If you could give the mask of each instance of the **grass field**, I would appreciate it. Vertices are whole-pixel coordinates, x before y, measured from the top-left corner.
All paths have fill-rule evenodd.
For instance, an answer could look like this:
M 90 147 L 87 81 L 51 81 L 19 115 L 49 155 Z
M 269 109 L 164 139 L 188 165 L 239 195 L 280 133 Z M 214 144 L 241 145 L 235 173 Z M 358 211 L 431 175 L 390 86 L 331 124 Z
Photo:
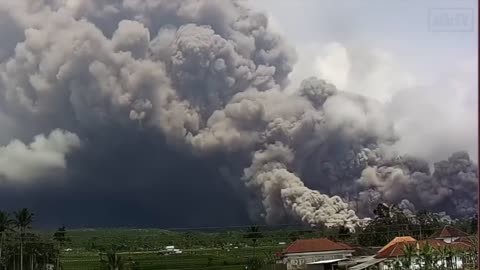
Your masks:
M 138 270 L 182 269 L 199 270 L 203 269 L 216 270 L 236 270 L 245 269 L 247 259 L 252 257 L 254 253 L 260 257 L 268 258 L 284 247 L 284 245 L 279 245 L 276 239 L 263 238 L 260 246 L 254 248 L 248 245 L 252 242 L 245 238 L 243 232 L 213 233 L 187 232 L 175 232 L 160 230 L 136 230 L 110 229 L 108 230 L 80 230 L 68 232 L 68 236 L 71 240 L 64 248 L 72 248 L 69 252 L 62 251 L 61 261 L 64 270 L 97 270 L 101 269 L 99 253 L 110 249 L 113 245 L 117 248 L 118 252 L 124 259 L 134 261 L 138 266 Z M 167 245 L 174 245 L 182 250 L 183 254 L 175 255 L 162 255 L 157 253 Z
M 234 270 L 245 269 L 245 263 L 248 258 L 252 256 L 253 252 L 253 248 L 238 248 L 240 249 L 225 250 L 217 249 L 190 251 L 184 251 L 184 254 L 178 255 L 161 255 L 150 252 L 121 252 L 120 255 L 129 260 L 129 258 L 138 263 L 139 269 L 145 270 L 164 269 L 208 269 L 212 270 L 219 269 L 229 269 Z M 90 252 L 73 254 L 64 253 L 61 260 L 64 270 L 91 270 L 100 269 L 100 257 L 98 253 Z M 273 254 L 277 248 L 269 247 L 260 247 L 255 250 L 256 255 L 262 256 L 264 253 Z

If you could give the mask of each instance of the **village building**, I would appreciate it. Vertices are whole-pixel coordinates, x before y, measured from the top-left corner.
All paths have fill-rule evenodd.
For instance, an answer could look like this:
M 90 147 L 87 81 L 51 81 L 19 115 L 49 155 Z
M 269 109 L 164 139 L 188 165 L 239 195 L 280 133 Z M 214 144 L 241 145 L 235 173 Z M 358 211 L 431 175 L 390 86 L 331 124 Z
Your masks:
M 386 259 L 382 263 L 380 270 L 386 270 L 393 269 L 392 263 L 399 258 L 405 257 L 406 255 L 404 251 L 406 245 L 412 245 L 415 251 L 423 249 L 428 243 L 431 247 L 436 250 L 440 250 L 441 248 L 449 246 L 458 250 L 462 250 L 466 251 L 472 247 L 465 243 L 447 243 L 441 240 L 435 239 L 429 239 L 427 240 L 413 241 L 403 242 L 397 243 L 381 252 L 380 252 L 374 257 L 377 259 Z M 437 260 L 436 264 L 440 266 L 442 265 L 446 266 L 451 264 L 457 269 L 462 269 L 463 261 L 461 257 L 457 255 L 455 255 L 450 258 L 442 258 Z M 421 259 L 417 257 L 415 253 L 411 255 L 411 269 L 421 269 Z
M 434 239 L 441 240 L 447 243 L 451 243 L 463 237 L 467 237 L 469 235 L 468 234 L 453 227 L 449 226 L 444 226 L 442 229 L 434 233 L 430 238 Z
M 377 257 L 376 255 L 381 254 L 385 254 L 385 252 L 389 252 L 386 250 L 391 250 L 392 248 L 397 246 L 401 243 L 408 242 L 414 242 L 417 240 L 416 239 L 410 236 L 404 236 L 400 237 L 396 237 L 380 249 L 376 254 L 363 259 L 363 260 L 356 262 L 360 262 L 356 265 L 348 269 L 355 270 L 357 270 L 366 269 L 375 265 L 377 269 L 384 269 L 384 265 L 385 265 L 384 261 L 388 262 L 388 257 L 384 256 Z M 395 248 L 392 249 L 395 250 Z
M 351 257 L 355 250 L 347 244 L 332 241 L 328 239 L 323 238 L 319 239 L 298 240 L 294 242 L 286 248 L 282 255 L 281 262 L 285 265 L 287 270 L 309 269 L 322 270 L 347 269 L 348 262 L 351 261 Z
M 471 263 L 467 257 L 461 256 L 462 251 L 466 252 L 472 250 L 473 241 L 463 232 L 452 227 L 446 226 L 434 234 L 432 239 L 422 240 L 417 241 L 417 240 L 410 236 L 397 237 L 395 238 L 378 251 L 376 255 L 364 259 L 360 263 L 349 268 L 351 270 L 360 270 L 372 267 L 381 270 L 389 270 L 393 269 L 393 263 L 406 257 L 405 250 L 405 246 L 412 246 L 414 251 L 411 255 L 411 264 L 410 269 L 421 269 L 422 260 L 416 256 L 416 252 L 424 248 L 427 244 L 434 249 L 438 251 L 447 247 L 454 249 L 461 252 L 453 256 L 440 259 L 435 263 L 438 265 L 451 265 L 459 269 Z
M 382 252 L 388 248 L 398 243 L 405 242 L 417 241 L 416 240 L 416 239 L 410 236 L 404 236 L 400 237 L 396 237 L 383 247 L 376 253 L 380 253 Z

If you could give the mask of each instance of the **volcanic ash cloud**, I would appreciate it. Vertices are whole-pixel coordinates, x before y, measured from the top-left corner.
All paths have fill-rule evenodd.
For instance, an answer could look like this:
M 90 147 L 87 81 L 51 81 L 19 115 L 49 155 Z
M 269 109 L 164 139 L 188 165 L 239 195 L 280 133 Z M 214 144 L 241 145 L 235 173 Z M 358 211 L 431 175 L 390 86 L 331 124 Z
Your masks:
M 468 214 L 474 212 L 477 199 L 476 191 L 478 170 L 466 153 L 454 154 L 450 159 L 436 163 L 432 173 L 425 162 L 409 157 L 394 157 L 387 150 L 398 138 L 380 103 L 361 96 L 337 90 L 335 86 L 318 78 L 307 78 L 292 95 L 284 91 L 296 60 L 295 52 L 280 36 L 270 31 L 267 17 L 243 6 L 241 1 L 134 1 L 130 0 L 78 1 L 24 1 L 0 1 L 0 13 L 4 22 L 0 27 L 0 35 L 10 37 L 0 42 L 0 111 L 14 122 L 19 136 L 26 134 L 51 134 L 37 137 L 29 146 L 15 140 L 0 149 L 0 177 L 13 180 L 28 178 L 43 174 L 51 168 L 66 168 L 65 156 L 91 134 L 99 134 L 112 126 L 120 126 L 126 129 L 149 129 L 159 131 L 170 146 L 200 157 L 220 154 L 252 158 L 251 162 L 237 178 L 247 186 L 254 199 L 251 212 L 270 223 L 294 220 L 309 224 L 346 225 L 352 227 L 361 220 L 353 210 L 358 209 L 360 216 L 369 216 L 372 205 L 379 201 L 449 210 L 451 214 Z M 12 166 L 6 156 L 23 161 Z M 59 128 L 75 132 L 51 131 Z

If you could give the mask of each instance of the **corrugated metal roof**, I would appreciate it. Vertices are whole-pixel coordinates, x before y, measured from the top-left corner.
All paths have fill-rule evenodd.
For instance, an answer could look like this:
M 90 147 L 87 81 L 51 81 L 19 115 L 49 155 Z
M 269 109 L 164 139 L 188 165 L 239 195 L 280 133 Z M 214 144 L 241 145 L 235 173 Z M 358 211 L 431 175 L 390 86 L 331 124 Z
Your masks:
M 387 259 L 385 258 L 379 258 L 381 259 L 372 258 L 372 259 L 357 265 L 350 267 L 349 266 L 349 270 L 359 270 L 364 269 L 370 266 L 372 266 L 385 260 Z

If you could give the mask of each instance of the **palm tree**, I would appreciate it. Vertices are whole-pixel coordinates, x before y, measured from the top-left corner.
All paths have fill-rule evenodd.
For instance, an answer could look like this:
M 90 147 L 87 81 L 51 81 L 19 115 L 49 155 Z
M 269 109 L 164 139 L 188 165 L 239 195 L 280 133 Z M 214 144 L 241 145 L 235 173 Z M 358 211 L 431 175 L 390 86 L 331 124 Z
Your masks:
M 478 238 L 478 234 L 476 234 L 471 238 L 472 246 L 472 257 L 473 265 L 477 265 L 478 261 L 478 244 L 479 246 Z
M 105 270 L 128 270 L 129 268 L 129 264 L 123 260 L 123 257 L 122 257 L 115 252 L 114 251 L 106 254 L 106 259 L 101 258 L 101 262 Z
M 19 229 L 20 233 L 20 270 L 23 270 L 23 246 L 25 231 L 30 228 L 33 221 L 33 216 L 35 215 L 26 208 L 21 209 L 21 210 L 14 212 L 15 220 L 14 222 L 17 228 Z
M 399 261 L 397 257 L 397 260 L 394 261 L 392 266 L 393 270 L 401 270 L 403 269 L 400 260 Z
M 438 252 L 439 260 L 441 263 L 441 264 L 439 267 L 439 269 L 444 269 L 448 268 L 448 264 L 449 248 L 448 246 L 442 246 L 438 248 Z
M 427 270 L 431 270 L 433 267 L 435 263 L 434 258 L 435 257 L 434 250 L 431 245 L 430 245 L 427 241 L 421 250 L 420 254 L 421 260 L 423 264 L 423 268 L 421 269 Z
M 453 249 L 449 246 L 447 246 L 445 251 L 447 266 L 447 268 L 452 269 L 453 269 L 453 259 L 455 254 L 454 253 Z
M 249 228 L 245 237 L 250 239 L 252 240 L 253 248 L 253 256 L 255 256 L 255 250 L 257 243 L 258 238 L 264 237 L 263 236 L 260 231 L 259 226 L 254 225 L 254 226 L 249 227 Z
M 454 258 L 453 265 L 454 263 L 453 267 L 454 269 L 458 269 L 458 263 L 459 263 L 458 261 L 459 257 L 462 262 L 463 263 L 461 256 L 462 256 L 464 252 L 463 251 L 456 248 L 452 248 L 453 258 Z
M 407 269 L 411 269 L 412 263 L 412 258 L 414 255 L 415 249 L 414 245 L 410 244 L 406 244 L 403 249 L 404 255 L 405 255 L 402 261 L 402 267 L 406 268 Z
M 57 242 L 58 254 L 56 261 L 56 269 L 59 269 L 60 263 L 60 251 L 65 242 L 69 241 L 69 240 L 66 236 L 66 230 L 65 226 L 62 226 L 54 233 L 53 237 L 55 242 Z
M 13 220 L 12 220 L 7 212 L 0 211 L 0 265 L 3 261 L 2 260 L 2 250 L 4 245 L 6 234 L 8 231 L 12 230 Z M 6 265 L 4 265 L 4 268 L 6 268 Z

